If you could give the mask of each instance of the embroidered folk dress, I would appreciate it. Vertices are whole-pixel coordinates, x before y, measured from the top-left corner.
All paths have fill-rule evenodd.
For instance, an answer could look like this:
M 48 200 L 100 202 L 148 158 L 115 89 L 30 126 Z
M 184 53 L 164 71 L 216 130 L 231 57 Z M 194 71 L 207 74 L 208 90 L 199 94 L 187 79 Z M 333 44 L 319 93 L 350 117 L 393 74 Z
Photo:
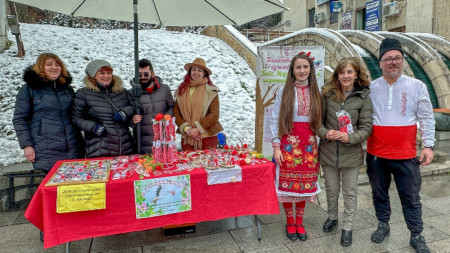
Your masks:
M 312 131 L 309 124 L 310 118 L 310 94 L 308 85 L 296 83 L 295 94 L 295 100 L 293 120 L 293 128 L 290 134 L 281 136 L 280 140 L 274 140 L 274 142 L 280 142 L 280 148 L 284 161 L 282 166 L 277 165 L 276 172 L 276 190 L 279 202 L 285 202 L 314 201 L 317 195 L 321 190 L 318 183 L 319 164 L 318 159 L 318 148 L 316 136 Z M 278 135 L 279 113 L 283 90 L 284 89 L 280 89 L 276 97 L 272 114 L 272 121 L 271 128 L 272 136 L 276 138 Z

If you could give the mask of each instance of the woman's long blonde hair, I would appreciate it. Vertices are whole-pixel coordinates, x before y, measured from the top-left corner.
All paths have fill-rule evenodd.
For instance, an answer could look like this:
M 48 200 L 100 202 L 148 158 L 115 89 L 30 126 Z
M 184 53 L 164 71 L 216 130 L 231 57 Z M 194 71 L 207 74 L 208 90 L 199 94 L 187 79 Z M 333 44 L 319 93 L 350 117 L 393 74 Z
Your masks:
M 345 96 L 341 84 L 339 80 L 339 74 L 349 63 L 357 74 L 355 83 L 362 87 L 370 87 L 370 82 L 366 71 L 363 67 L 360 60 L 356 57 L 348 57 L 340 60 L 333 73 L 327 83 L 323 88 L 323 95 L 326 96 L 330 95 L 331 90 L 334 90 L 334 94 L 331 98 L 332 100 L 337 102 L 341 102 L 345 101 Z
M 321 122 L 322 115 L 321 106 L 321 97 L 318 86 L 316 78 L 315 70 L 313 62 L 309 57 L 303 54 L 297 54 L 291 61 L 287 77 L 281 100 L 279 118 L 279 128 L 278 133 L 280 137 L 286 134 L 290 134 L 292 130 L 293 126 L 293 119 L 295 100 L 295 87 L 294 82 L 296 81 L 294 73 L 294 65 L 297 59 L 304 59 L 309 62 L 310 68 L 310 73 L 308 79 L 308 83 L 311 95 L 310 100 L 311 105 L 310 106 L 310 121 L 309 123 L 312 131 L 316 134 Z
M 55 54 L 51 53 L 43 53 L 38 56 L 38 57 L 35 64 L 32 66 L 32 70 L 36 72 L 44 81 L 49 81 L 45 73 L 44 67 L 45 63 L 48 59 L 53 58 L 61 67 L 61 73 L 58 79 L 61 84 L 65 84 L 66 83 L 66 79 L 69 75 L 69 74 L 64 64 L 60 58 Z

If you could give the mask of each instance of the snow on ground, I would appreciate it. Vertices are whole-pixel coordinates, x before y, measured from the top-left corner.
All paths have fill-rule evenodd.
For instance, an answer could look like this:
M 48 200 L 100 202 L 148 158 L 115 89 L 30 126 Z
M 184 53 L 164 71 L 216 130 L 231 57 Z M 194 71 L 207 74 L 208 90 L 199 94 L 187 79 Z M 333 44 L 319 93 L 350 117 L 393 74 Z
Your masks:
M 97 30 L 74 28 L 69 28 L 47 25 L 21 24 L 21 33 L 27 55 L 23 58 L 14 57 L 17 53 L 17 47 L 14 43 L 8 51 L 0 55 L 0 168 L 9 164 L 24 161 L 23 152 L 19 147 L 11 121 L 13 116 L 15 97 L 19 89 L 23 84 L 22 75 L 25 68 L 34 63 L 40 53 L 49 52 L 57 54 L 65 63 L 74 80 L 72 84 L 76 90 L 82 87 L 85 66 L 93 59 L 105 59 L 112 64 L 115 75 L 122 77 L 127 88 L 131 88 L 130 81 L 134 73 L 134 43 L 132 30 Z M 185 76 L 184 64 L 191 62 L 197 57 L 204 58 L 212 72 L 211 81 L 220 88 L 219 96 L 221 107 L 220 121 L 223 126 L 229 143 L 238 143 L 239 138 L 252 145 L 254 144 L 255 94 L 255 75 L 247 64 L 240 56 L 221 40 L 196 34 L 173 32 L 162 30 L 141 30 L 139 34 L 139 52 L 140 58 L 147 58 L 152 61 L 156 74 L 162 78 L 164 83 L 169 85 L 174 92 Z M 8 33 L 8 38 L 15 41 L 14 36 Z

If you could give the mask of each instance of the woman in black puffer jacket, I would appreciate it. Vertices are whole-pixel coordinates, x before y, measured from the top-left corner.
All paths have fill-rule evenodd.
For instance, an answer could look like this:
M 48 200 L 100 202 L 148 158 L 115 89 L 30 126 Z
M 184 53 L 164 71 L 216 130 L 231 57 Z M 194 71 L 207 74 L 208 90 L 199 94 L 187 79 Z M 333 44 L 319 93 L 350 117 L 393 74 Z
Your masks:
M 86 87 L 76 91 L 73 107 L 72 122 L 84 132 L 86 156 L 90 158 L 125 155 L 133 153 L 133 139 L 129 130 L 131 119 L 134 113 L 134 108 L 130 103 L 132 96 L 123 86 L 121 78 L 112 74 L 113 70 L 108 62 L 103 60 L 94 60 L 88 64 L 85 71 L 87 76 L 83 80 Z
M 82 158 L 83 149 L 80 132 L 73 126 L 70 117 L 71 110 L 74 92 L 73 88 L 70 86 L 72 79 L 60 58 L 54 54 L 48 53 L 43 53 L 38 58 L 35 64 L 25 70 L 23 79 L 27 83 L 22 86 L 17 95 L 15 105 L 13 123 L 20 146 L 24 151 L 25 158 L 33 164 L 34 169 L 42 170 L 48 173 L 56 161 L 66 159 L 73 159 Z

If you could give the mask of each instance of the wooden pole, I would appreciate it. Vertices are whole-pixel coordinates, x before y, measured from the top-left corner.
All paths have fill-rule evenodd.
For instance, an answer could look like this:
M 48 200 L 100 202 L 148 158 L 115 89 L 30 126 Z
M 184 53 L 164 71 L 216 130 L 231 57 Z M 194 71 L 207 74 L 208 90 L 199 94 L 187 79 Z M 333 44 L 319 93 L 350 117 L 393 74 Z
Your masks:
M 5 1 L 7 0 L 0 0 L 0 53 L 2 53 L 5 51 L 8 39 L 7 36 L 7 25 L 6 10 L 6 6 Z
M 17 55 L 18 57 L 22 57 L 25 56 L 25 51 L 23 43 L 20 36 L 20 32 L 14 34 L 16 38 L 17 48 L 18 46 L 18 51 Z M 9 3 L 10 14 L 15 16 L 17 20 L 17 24 L 20 26 L 18 19 L 15 3 L 10 1 L 8 1 Z M 1 1 L 3 0 L 0 0 Z

